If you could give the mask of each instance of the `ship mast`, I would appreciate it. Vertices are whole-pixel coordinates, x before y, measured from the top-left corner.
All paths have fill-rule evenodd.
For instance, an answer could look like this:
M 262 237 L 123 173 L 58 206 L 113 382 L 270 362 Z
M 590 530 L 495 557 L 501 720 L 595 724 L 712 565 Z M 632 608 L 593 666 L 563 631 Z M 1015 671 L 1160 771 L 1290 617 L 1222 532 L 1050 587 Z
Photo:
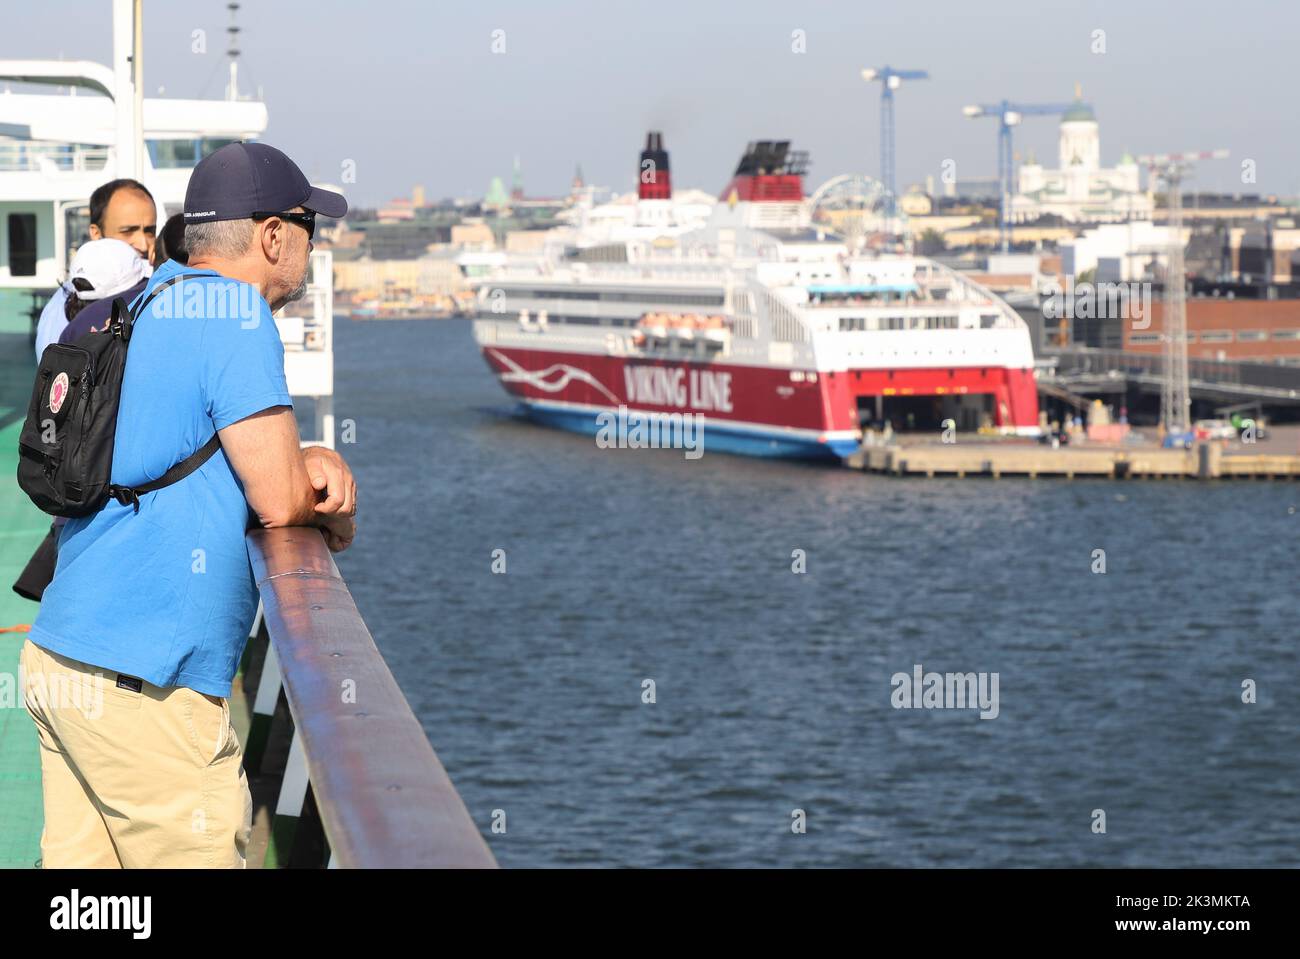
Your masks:
M 238 48 L 238 36 L 241 30 L 236 21 L 240 3 L 230 1 L 227 5 L 231 16 L 231 23 L 226 29 L 228 36 L 228 45 L 227 54 L 230 60 L 229 65 L 229 82 L 227 90 L 227 100 L 232 101 L 238 100 L 238 58 L 241 52 Z
M 141 179 L 143 175 L 143 38 L 143 0 L 114 0 L 112 21 L 113 41 L 113 96 L 115 111 L 115 158 L 118 176 Z

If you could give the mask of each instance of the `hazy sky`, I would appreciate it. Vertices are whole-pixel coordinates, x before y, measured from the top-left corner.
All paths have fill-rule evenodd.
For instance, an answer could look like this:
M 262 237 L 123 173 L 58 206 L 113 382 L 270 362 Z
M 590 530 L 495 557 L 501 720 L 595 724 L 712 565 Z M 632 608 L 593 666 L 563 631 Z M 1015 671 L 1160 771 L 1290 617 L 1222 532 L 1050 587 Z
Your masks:
M 969 102 L 1070 100 L 1077 80 L 1101 121 L 1102 163 L 1112 165 L 1125 147 L 1134 153 L 1227 147 L 1233 158 L 1202 165 L 1195 186 L 1226 191 L 1300 193 L 1300 160 L 1293 59 L 1300 18 L 1296 0 L 1093 0 L 952 0 L 880 2 L 533 0 L 245 0 L 241 14 L 242 77 L 250 90 L 260 85 L 271 117 L 265 140 L 287 150 L 312 178 L 338 181 L 344 160 L 355 160 L 357 180 L 347 189 L 354 204 L 372 205 L 422 182 L 429 197 L 483 194 L 493 174 L 508 180 L 515 153 L 521 157 L 527 191 L 534 196 L 564 193 L 579 161 L 589 182 L 629 189 L 646 128 L 663 129 L 676 185 L 721 190 L 748 139 L 790 139 L 813 156 L 809 189 L 834 173 L 879 173 L 879 88 L 858 78 L 863 65 L 929 69 L 931 80 L 906 84 L 897 94 L 899 184 L 921 181 L 951 157 L 960 177 L 992 175 L 996 168 L 996 123 L 962 117 L 961 106 Z M 225 82 L 225 0 L 145 0 L 146 90 L 179 97 L 220 96 Z M 51 0 L 22 4 L 6 0 L 0 58 L 110 58 L 111 22 L 109 0 Z M 1032 118 L 1017 130 L 1016 150 L 1034 149 L 1043 163 L 1055 166 L 1056 120 Z M 1241 184 L 1241 160 L 1255 160 L 1257 184 Z M 193 30 L 207 30 L 207 54 L 190 52 Z M 804 31 L 806 53 L 792 52 L 795 30 Z M 495 30 L 504 31 L 505 53 L 492 53 Z M 1092 52 L 1098 30 L 1104 31 L 1105 53 Z

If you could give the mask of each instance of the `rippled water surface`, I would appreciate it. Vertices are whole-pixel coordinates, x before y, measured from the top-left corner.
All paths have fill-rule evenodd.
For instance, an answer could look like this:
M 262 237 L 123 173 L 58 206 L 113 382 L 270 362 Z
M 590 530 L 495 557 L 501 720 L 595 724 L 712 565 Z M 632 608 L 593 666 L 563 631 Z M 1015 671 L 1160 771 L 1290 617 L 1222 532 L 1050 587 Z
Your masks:
M 462 321 L 338 322 L 336 416 L 355 421 L 357 443 L 342 448 L 358 475 L 361 525 L 356 547 L 338 563 L 382 651 L 499 861 L 505 866 L 1300 866 L 1300 752 L 1295 584 L 1300 484 L 884 479 L 830 467 L 664 451 L 599 450 L 592 440 L 515 421 Z M 1000 715 L 987 721 L 971 710 L 893 709 L 891 676 L 919 665 L 940 672 L 998 672 Z M 807 574 L 791 573 L 794 549 L 806 551 Z M 1257 683 L 1258 703 L 1242 704 L 1244 679 Z M 806 811 L 807 834 L 791 832 L 794 809 Z M 495 809 L 505 811 L 506 833 L 489 832 Z M 1106 574 L 1092 573 L 1094 549 L 1105 549 Z M 491 573 L 496 549 L 505 550 L 506 574 Z M 654 680 L 656 703 L 642 703 L 644 680 Z M 1096 809 L 1105 810 L 1106 834 L 1092 832 Z

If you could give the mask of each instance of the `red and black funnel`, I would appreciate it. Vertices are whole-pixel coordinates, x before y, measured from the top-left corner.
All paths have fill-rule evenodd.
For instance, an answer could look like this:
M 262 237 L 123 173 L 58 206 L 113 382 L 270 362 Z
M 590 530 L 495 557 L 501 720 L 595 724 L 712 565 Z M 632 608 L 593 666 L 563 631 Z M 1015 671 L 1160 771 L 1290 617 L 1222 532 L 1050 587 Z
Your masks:
M 663 147 L 662 132 L 652 131 L 647 134 L 646 147 L 641 153 L 638 175 L 638 196 L 640 200 L 657 199 L 671 199 L 671 185 L 668 153 Z

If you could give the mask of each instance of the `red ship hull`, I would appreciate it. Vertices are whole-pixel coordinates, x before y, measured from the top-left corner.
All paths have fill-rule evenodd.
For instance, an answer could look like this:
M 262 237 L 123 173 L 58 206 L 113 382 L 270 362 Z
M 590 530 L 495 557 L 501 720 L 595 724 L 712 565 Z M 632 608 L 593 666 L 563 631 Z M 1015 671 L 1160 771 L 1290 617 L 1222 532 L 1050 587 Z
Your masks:
M 893 369 L 858 369 L 822 373 L 767 367 L 510 348 L 491 345 L 482 348 L 485 358 L 506 389 L 542 419 L 579 430 L 599 412 L 619 409 L 652 414 L 703 414 L 709 434 L 727 434 L 777 455 L 847 455 L 855 449 L 863 399 L 987 395 L 994 426 L 1026 430 L 1037 426 L 1037 391 L 1032 370 L 995 367 Z

